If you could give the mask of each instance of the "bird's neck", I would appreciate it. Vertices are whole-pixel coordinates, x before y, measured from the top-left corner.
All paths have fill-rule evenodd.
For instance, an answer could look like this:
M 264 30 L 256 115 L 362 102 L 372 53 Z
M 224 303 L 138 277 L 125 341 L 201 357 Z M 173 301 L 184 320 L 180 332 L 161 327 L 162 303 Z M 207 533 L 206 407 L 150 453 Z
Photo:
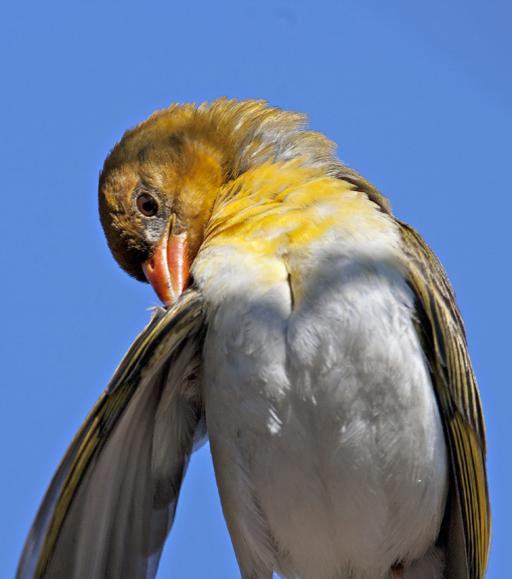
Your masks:
M 356 190 L 352 184 L 332 177 L 314 167 L 303 165 L 300 159 L 287 162 L 267 162 L 254 168 L 222 188 L 214 204 L 211 216 L 205 230 L 204 241 L 197 256 L 193 274 L 195 279 L 210 280 L 218 270 L 231 267 L 241 273 L 242 269 L 247 271 L 247 279 L 254 279 L 263 288 L 274 284 L 276 280 L 291 276 L 300 265 L 302 271 L 313 269 L 319 259 L 328 259 L 329 252 L 345 253 L 348 259 L 380 259 L 374 252 L 384 247 L 387 259 L 399 254 L 399 242 L 395 222 L 362 192 Z
M 359 191 L 349 182 L 331 177 L 326 172 L 305 164 L 301 158 L 290 161 L 266 162 L 250 170 L 221 188 L 213 207 L 211 216 L 205 232 L 205 243 L 220 243 L 224 240 L 237 243 L 266 242 L 283 251 L 285 246 L 306 247 L 327 235 L 330 230 L 338 231 L 355 240 L 361 239 L 369 234 L 389 227 L 389 218 L 383 215 L 365 193 Z

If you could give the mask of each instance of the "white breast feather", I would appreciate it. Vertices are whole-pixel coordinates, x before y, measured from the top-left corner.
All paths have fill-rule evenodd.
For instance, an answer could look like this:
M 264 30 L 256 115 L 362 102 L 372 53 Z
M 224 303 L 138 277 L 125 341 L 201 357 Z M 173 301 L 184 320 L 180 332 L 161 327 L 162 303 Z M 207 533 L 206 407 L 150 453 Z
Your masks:
M 244 578 L 267 577 L 274 566 L 284 578 L 330 579 L 349 576 L 353 579 L 384 579 L 395 562 L 405 561 L 406 576 L 435 576 L 439 563 L 434 552 L 425 553 L 438 534 L 444 508 L 447 475 L 446 454 L 442 426 L 427 366 L 413 324 L 413 296 L 396 264 L 396 239 L 391 238 L 357 246 L 339 243 L 317 248 L 307 264 L 294 263 L 311 274 L 301 282 L 301 299 L 294 304 L 289 281 L 296 273 L 283 271 L 275 283 L 265 285 L 258 269 L 258 258 L 225 247 L 209 255 L 199 280 L 211 309 L 205 352 L 205 390 L 207 423 L 223 507 Z

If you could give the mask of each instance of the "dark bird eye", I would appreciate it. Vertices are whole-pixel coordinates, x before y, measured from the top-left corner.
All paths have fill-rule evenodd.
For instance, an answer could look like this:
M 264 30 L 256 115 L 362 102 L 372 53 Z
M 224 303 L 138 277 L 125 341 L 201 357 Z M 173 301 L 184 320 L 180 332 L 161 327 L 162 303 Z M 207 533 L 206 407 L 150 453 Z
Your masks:
M 136 202 L 138 210 L 145 216 L 149 217 L 153 216 L 157 213 L 158 209 L 158 204 L 154 198 L 150 195 L 146 193 L 141 193 L 137 198 Z

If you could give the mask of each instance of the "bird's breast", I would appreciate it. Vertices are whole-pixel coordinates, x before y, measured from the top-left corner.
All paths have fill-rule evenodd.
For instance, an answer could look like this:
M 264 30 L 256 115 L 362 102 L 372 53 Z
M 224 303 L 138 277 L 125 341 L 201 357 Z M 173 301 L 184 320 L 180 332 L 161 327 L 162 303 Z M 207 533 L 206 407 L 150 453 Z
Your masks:
M 280 569 L 282 576 L 328 578 L 347 569 L 360 570 L 354 576 L 381 577 L 395 562 L 420 557 L 437 536 L 443 513 L 446 488 L 446 453 L 441 422 L 426 363 L 413 324 L 413 298 L 405 280 L 394 235 L 384 231 L 380 239 L 370 235 L 356 239 L 340 236 L 335 243 L 312 243 L 309 250 L 262 254 L 234 243 L 211 248 L 196 277 L 210 309 L 204 353 L 204 381 L 207 424 L 222 503 L 241 568 L 251 557 Z

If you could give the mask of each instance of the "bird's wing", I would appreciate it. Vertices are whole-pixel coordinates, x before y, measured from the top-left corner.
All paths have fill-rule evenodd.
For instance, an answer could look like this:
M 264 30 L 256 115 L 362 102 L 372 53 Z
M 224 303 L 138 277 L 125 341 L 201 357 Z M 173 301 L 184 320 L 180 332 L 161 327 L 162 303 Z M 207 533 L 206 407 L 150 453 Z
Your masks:
M 17 579 L 115 579 L 146 579 L 154 577 L 163 543 L 172 524 L 181 483 L 195 441 L 205 433 L 203 407 L 199 388 L 200 354 L 204 331 L 203 300 L 197 291 L 189 289 L 167 313 L 160 308 L 126 354 L 108 386 L 83 424 L 65 455 L 50 485 L 28 537 L 17 573 Z
M 408 282 L 416 297 L 416 328 L 428 362 L 441 414 L 450 457 L 451 480 L 446 517 L 442 529 L 443 540 L 446 541 L 448 558 L 445 577 L 449 579 L 484 579 L 490 545 L 491 517 L 485 464 L 486 446 L 483 415 L 477 385 L 468 352 L 463 322 L 455 299 L 455 295 L 442 266 L 432 251 L 417 232 L 406 224 L 398 221 L 409 264 Z

